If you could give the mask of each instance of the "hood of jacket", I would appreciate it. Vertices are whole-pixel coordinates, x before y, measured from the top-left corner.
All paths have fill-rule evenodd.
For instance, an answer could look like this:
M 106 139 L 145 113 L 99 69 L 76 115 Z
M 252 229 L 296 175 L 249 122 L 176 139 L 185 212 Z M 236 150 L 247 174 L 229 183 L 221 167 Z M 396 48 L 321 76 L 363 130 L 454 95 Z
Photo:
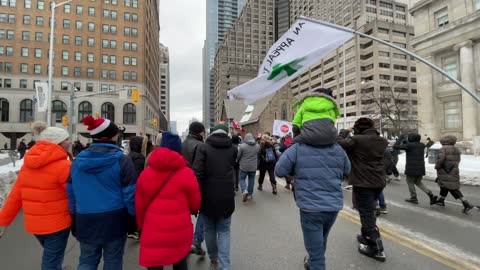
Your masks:
M 322 146 L 335 144 L 336 142 L 338 132 L 333 123 L 330 119 L 326 118 L 319 119 L 308 121 L 304 124 L 301 132 L 301 136 L 299 137 L 298 142 L 314 146 Z
M 214 132 L 207 138 L 206 143 L 210 145 L 215 148 L 229 148 L 233 145 L 232 144 L 231 140 L 226 133 L 220 132 Z
M 144 139 L 145 138 L 140 136 L 136 136 L 131 139 L 130 140 L 129 145 L 130 151 L 138 153 L 140 153 L 142 152 L 142 148 Z
M 90 174 L 96 174 L 108 170 L 110 170 L 112 166 L 118 165 L 119 160 L 124 154 L 122 150 L 117 146 L 113 144 L 109 143 L 93 143 L 88 149 L 83 151 L 79 154 L 75 160 L 75 163 L 77 163 L 79 168 Z
M 457 140 L 458 139 L 454 136 L 452 135 L 448 135 L 446 136 L 442 138 L 441 137 L 440 143 L 443 145 L 455 145 Z
M 189 133 L 187 137 L 187 139 L 191 139 L 196 140 L 203 142 L 203 136 L 199 134 L 193 133 Z
M 323 93 L 315 92 L 307 92 L 299 97 L 299 101 L 295 102 L 292 106 L 291 108 L 294 109 L 300 106 L 308 99 L 318 97 L 322 97 L 326 99 L 331 102 L 335 107 L 339 107 L 338 106 L 334 98 Z M 322 100 L 320 99 L 315 99 L 318 100 Z M 326 100 L 324 101 L 327 102 Z
M 35 169 L 41 168 L 52 163 L 56 161 L 63 160 L 67 160 L 68 155 L 66 151 L 59 145 L 50 142 L 44 141 L 39 141 L 31 148 L 24 158 L 24 165 L 30 168 Z
M 167 148 L 161 147 L 156 149 L 150 154 L 149 161 L 149 167 L 150 167 L 157 171 L 175 171 L 185 167 L 187 167 L 187 161 L 178 153 Z
M 362 132 L 359 134 L 353 134 L 356 135 L 380 135 L 380 133 L 374 128 L 370 128 L 372 129 L 367 129 Z
M 251 145 L 255 145 L 256 143 L 254 136 L 250 133 L 249 133 L 245 135 L 245 140 L 243 141 L 247 144 Z
M 408 141 L 411 142 L 420 142 L 421 138 L 421 135 L 417 133 L 412 133 L 408 135 Z

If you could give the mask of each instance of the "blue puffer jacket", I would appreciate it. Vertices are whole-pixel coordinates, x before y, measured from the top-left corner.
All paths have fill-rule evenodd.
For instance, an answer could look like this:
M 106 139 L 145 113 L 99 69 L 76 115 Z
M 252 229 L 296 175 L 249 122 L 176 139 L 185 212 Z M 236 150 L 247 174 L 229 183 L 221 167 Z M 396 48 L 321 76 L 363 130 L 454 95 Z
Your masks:
M 348 157 L 342 148 L 338 144 L 334 144 L 325 146 L 312 146 L 299 143 L 290 147 L 286 151 L 280 158 L 275 168 L 275 174 L 279 177 L 283 177 L 290 175 L 295 176 L 295 192 L 297 205 L 301 210 L 311 212 L 333 212 L 340 211 L 343 207 L 343 195 L 341 187 L 342 178 L 350 173 L 351 167 Z
M 134 198 L 137 176 L 134 165 L 131 159 L 123 153 L 119 147 L 113 144 L 103 143 L 95 143 L 80 153 L 72 164 L 70 178 L 67 185 L 70 212 L 75 215 L 76 236 L 79 241 L 89 243 L 105 243 L 125 236 L 131 216 L 135 216 Z

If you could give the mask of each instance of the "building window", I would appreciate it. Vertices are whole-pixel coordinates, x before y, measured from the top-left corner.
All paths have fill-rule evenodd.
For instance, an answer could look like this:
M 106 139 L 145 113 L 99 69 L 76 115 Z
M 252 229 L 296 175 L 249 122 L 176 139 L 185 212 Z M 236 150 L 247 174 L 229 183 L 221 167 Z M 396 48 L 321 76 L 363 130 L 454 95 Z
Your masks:
M 137 51 L 137 46 L 138 48 L 137 43 L 132 43 L 131 46 L 131 50 L 133 51 Z
M 112 34 L 116 34 L 117 32 L 117 26 L 113 25 L 110 26 L 110 31 Z
M 24 63 L 23 63 L 21 64 L 20 65 L 20 69 L 21 73 L 28 73 L 28 64 Z
M 129 51 L 130 49 L 130 42 L 124 42 L 124 44 L 123 48 L 125 51 Z
M 123 58 L 123 61 L 124 65 L 130 65 L 130 57 L 126 56 Z
M 89 36 L 88 41 L 89 42 L 87 42 L 89 47 L 95 46 L 94 45 L 94 38 L 90 38 Z
M 107 92 L 108 90 L 108 84 L 101 84 L 101 92 Z
M 15 23 L 15 14 L 9 14 L 8 17 L 8 23 L 13 24 Z
M 136 107 L 134 104 L 128 103 L 129 104 L 125 104 L 123 110 L 123 124 L 128 124 L 135 125 L 136 123 Z
M 78 121 L 81 122 L 83 118 L 88 116 L 91 115 L 92 115 L 92 105 L 91 103 L 87 101 L 84 101 L 80 103 L 78 109 Z
M 475 10 L 480 10 L 480 0 L 475 0 Z
M 434 13 L 435 20 L 437 25 L 437 27 L 439 27 L 449 24 L 448 11 L 447 7 L 444 8 Z
M 130 28 L 129 27 L 125 27 L 124 30 L 124 36 L 130 36 Z
M 95 16 L 95 8 L 93 7 L 89 7 L 88 10 L 88 15 L 91 16 Z
M 124 0 L 124 5 L 127 7 L 131 7 L 131 0 Z
M 81 45 L 83 44 L 83 40 L 81 36 L 76 36 L 75 39 L 75 44 L 80 46 Z
M 24 15 L 23 18 L 23 24 L 28 25 L 30 24 L 31 20 L 30 16 L 28 15 Z
M 13 47 L 9 46 L 7 46 L 6 49 L 6 56 L 13 56 Z
M 36 32 L 35 35 L 35 41 L 42 41 L 43 39 L 43 33 L 39 32 Z
M 458 79 L 457 68 L 457 56 L 455 55 L 450 55 L 452 56 L 443 57 L 442 60 L 442 69 L 449 75 L 456 79 Z M 444 77 L 445 81 L 449 79 Z
M 131 74 L 131 80 L 136 81 L 137 79 L 137 72 L 132 71 Z
M 111 16 L 110 16 L 112 20 L 116 20 L 118 16 L 118 12 L 116 11 L 111 11 L 111 15 L 110 13 Z
M 83 25 L 82 21 L 76 21 L 76 29 L 78 30 L 82 30 L 83 29 Z
M 64 35 L 63 38 L 63 42 L 62 40 L 63 44 L 69 44 L 70 38 L 68 35 Z
M 109 70 L 103 69 L 101 71 L 101 77 L 104 78 L 108 78 L 108 71 Z
M 64 76 L 68 76 L 69 72 L 68 68 L 69 69 L 67 66 L 62 66 L 62 75 Z
M 13 69 L 12 64 L 11 62 L 5 62 L 5 69 L 4 69 L 6 73 L 11 73 Z M 5 82 L 4 87 L 7 87 Z
M 27 82 L 27 80 L 25 79 L 20 79 L 19 84 L 20 88 L 23 88 L 24 89 L 28 87 Z
M 88 31 L 93 31 L 91 32 L 95 31 L 95 24 L 93 22 L 89 22 L 88 25 Z
M 102 32 L 104 33 L 108 33 L 109 29 L 109 25 L 105 24 L 103 24 L 102 27 Z
M 7 40 L 13 40 L 14 38 L 14 31 L 12 30 L 7 30 L 7 37 L 6 35 Z
M 41 65 L 39 64 L 35 64 L 34 67 L 34 73 L 37 74 L 41 74 Z
M 71 5 L 69 4 L 65 4 L 64 7 L 64 13 L 71 13 Z
M 132 0 L 132 7 L 137 8 L 138 8 L 138 0 Z
M 129 80 L 130 78 L 130 72 L 126 71 L 124 71 L 123 74 L 123 80 Z
M 104 9 L 103 12 L 103 17 L 106 18 L 110 18 L 110 10 Z
M 65 103 L 59 100 L 56 100 L 52 102 L 52 114 L 54 114 L 55 115 L 56 123 L 61 123 L 62 117 L 67 115 L 67 108 Z
M 102 63 L 107 64 L 108 62 L 108 55 L 103 54 L 101 57 L 102 57 Z
M 93 62 L 94 60 L 94 54 L 92 53 L 88 53 L 87 56 L 87 61 L 89 62 Z
M 110 72 L 109 70 L 110 79 L 116 79 L 116 71 L 111 70 Z
M 115 55 L 111 55 L 110 58 L 110 64 L 116 64 L 116 56 Z
M 109 41 L 107 40 L 102 40 L 102 48 L 108 48 L 109 46 Z
M 462 128 L 462 116 L 461 105 L 462 107 L 461 101 L 449 101 L 451 102 L 446 102 L 444 103 L 445 125 L 445 129 L 458 129 Z
M 133 37 L 137 37 L 138 35 L 138 29 L 136 28 L 132 28 L 131 30 L 131 34 Z
M 21 56 L 24 57 L 28 57 L 29 55 L 29 48 L 23 47 L 21 49 Z
M 93 92 L 93 83 L 87 83 L 86 86 L 86 91 L 89 92 Z
M 114 40 L 110 40 L 110 48 L 112 49 L 116 49 L 117 45 L 117 41 Z
M 62 51 L 62 59 L 65 60 L 69 60 L 69 51 Z
M 133 66 L 137 66 L 137 58 L 136 57 L 132 57 L 131 60 L 131 65 Z
M 63 22 L 63 28 L 65 29 L 69 29 L 70 27 L 70 20 L 68 19 L 64 19 Z
M 0 121 L 3 122 L 8 122 L 9 120 L 9 103 L 6 99 L 2 98 L 0 98 Z
M 108 119 L 113 122 L 115 122 L 115 108 L 113 104 L 108 102 L 101 105 L 101 117 L 104 118 Z
M 41 26 L 45 25 L 44 24 L 44 18 L 40 16 L 37 16 L 36 19 L 36 25 Z
M 76 8 L 76 14 L 79 15 L 83 15 L 83 6 L 77 5 Z
M 74 76 L 79 77 L 81 76 L 81 68 L 79 67 L 74 67 Z
M 30 32 L 28 31 L 23 31 L 22 34 L 22 40 L 26 41 L 30 40 Z
M 124 20 L 126 21 L 130 21 L 131 17 L 131 14 L 129 12 L 125 12 L 124 15 Z
M 75 52 L 75 61 L 81 61 L 82 57 L 82 56 L 81 52 Z
M 33 120 L 33 104 L 32 100 L 28 99 L 27 99 L 20 101 L 20 122 L 24 123 Z
M 134 13 L 133 12 L 131 17 L 133 22 L 138 22 L 138 14 Z
M 287 103 L 286 105 L 285 102 L 282 106 L 281 111 L 281 119 L 285 121 L 287 121 L 288 115 Z

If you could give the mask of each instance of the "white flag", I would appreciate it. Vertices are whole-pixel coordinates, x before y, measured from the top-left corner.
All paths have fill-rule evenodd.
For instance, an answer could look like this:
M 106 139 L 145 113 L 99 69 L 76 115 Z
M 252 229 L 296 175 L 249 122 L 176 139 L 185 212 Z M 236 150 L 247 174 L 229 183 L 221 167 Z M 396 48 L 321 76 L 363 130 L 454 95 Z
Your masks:
M 244 84 L 236 87 L 227 93 L 231 97 L 245 99 L 247 104 L 251 104 L 260 99 L 268 96 L 274 93 L 280 89 L 290 81 L 300 75 L 310 67 L 317 63 L 331 52 L 353 37 L 353 33 L 339 30 L 300 18 L 269 50 L 259 70 L 257 77 Z
M 273 130 L 272 135 L 280 137 L 284 137 L 287 134 L 291 134 L 293 137 L 292 123 L 290 122 L 279 120 L 274 120 Z
M 36 83 L 35 87 L 36 93 L 36 100 L 37 104 L 38 112 L 46 112 L 46 111 L 48 107 L 48 83 L 43 83 Z

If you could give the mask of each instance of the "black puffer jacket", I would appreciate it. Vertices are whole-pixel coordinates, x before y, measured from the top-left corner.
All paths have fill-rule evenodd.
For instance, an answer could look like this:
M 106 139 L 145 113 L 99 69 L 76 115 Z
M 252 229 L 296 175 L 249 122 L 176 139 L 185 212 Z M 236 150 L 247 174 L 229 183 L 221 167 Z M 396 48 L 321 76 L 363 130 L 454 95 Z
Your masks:
M 129 152 L 129 156 L 132 160 L 135 166 L 135 170 L 136 170 L 138 177 L 143 170 L 145 166 L 145 158 L 141 152 L 143 143 L 145 138 L 140 136 L 136 136 L 131 139 L 130 138 L 129 146 L 130 150 Z
M 406 150 L 406 162 L 405 175 L 410 176 L 414 176 L 416 177 L 425 175 L 425 166 L 424 153 L 425 145 L 420 142 L 421 138 L 421 135 L 414 133 L 408 135 L 408 143 L 400 145 L 394 145 L 394 149 L 402 150 Z
M 234 167 L 238 152 L 237 148 L 233 146 L 231 140 L 225 132 L 215 132 L 209 136 L 204 144 L 199 144 L 195 159 L 193 165 L 193 169 L 199 182 L 202 198 L 200 212 L 206 216 L 213 219 L 224 218 L 230 217 L 234 211 L 235 207 L 234 196 L 235 196 L 234 187 Z
M 348 131 L 341 131 L 336 142 L 341 145 L 347 153 L 351 163 L 352 167 L 349 177 L 349 184 L 359 187 L 368 188 L 383 188 L 386 184 L 386 174 L 384 154 L 388 143 L 386 139 L 380 136 L 376 129 L 368 129 L 359 134 L 348 138 Z
M 445 188 L 453 190 L 458 190 L 460 187 L 459 164 L 461 160 L 461 154 L 459 150 L 454 146 L 457 140 L 455 136 L 446 136 L 440 140 L 443 147 L 440 150 L 439 154 L 439 158 L 436 163 L 435 168 L 437 171 L 437 178 L 438 184 L 441 188 Z

